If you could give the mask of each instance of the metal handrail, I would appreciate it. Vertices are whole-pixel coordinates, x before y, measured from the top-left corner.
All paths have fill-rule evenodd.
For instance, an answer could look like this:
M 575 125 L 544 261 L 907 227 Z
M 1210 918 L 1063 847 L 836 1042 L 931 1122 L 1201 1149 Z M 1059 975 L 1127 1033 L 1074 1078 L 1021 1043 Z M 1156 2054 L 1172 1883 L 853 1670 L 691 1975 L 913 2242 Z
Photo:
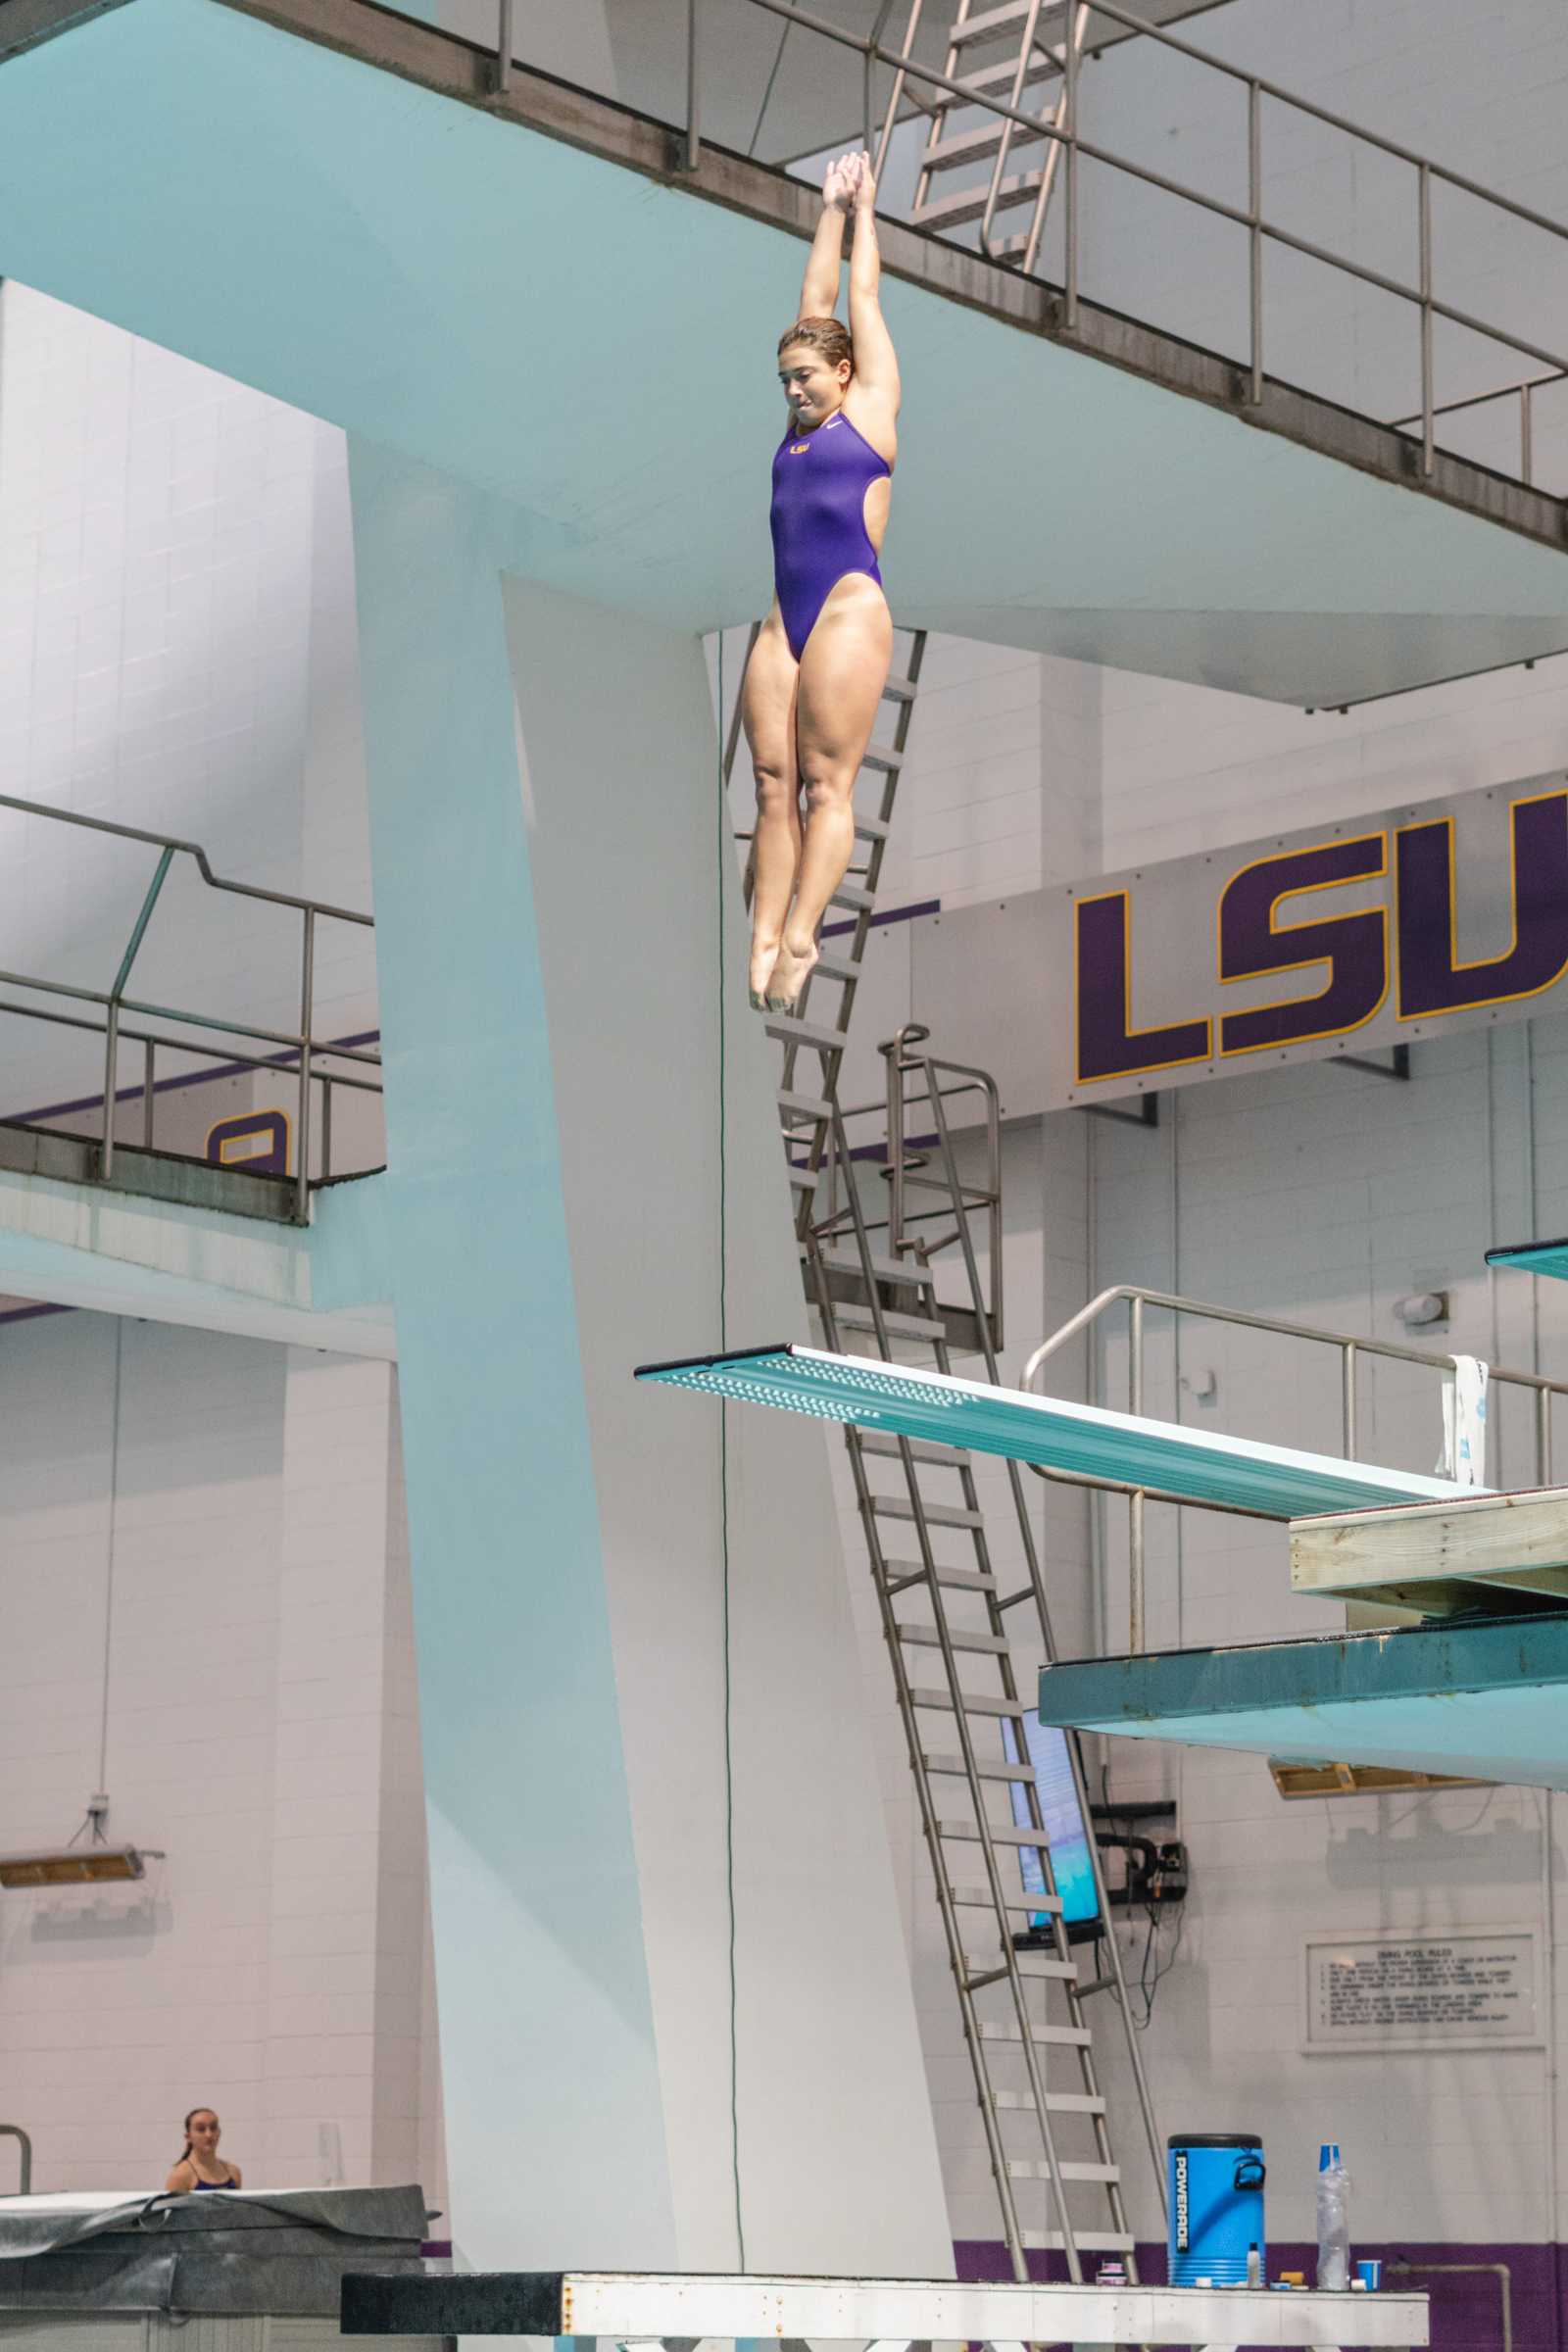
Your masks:
M 0 968 L 0 983 L 104 1007 L 105 1068 L 99 1173 L 107 1179 L 113 1172 L 119 1046 L 124 1036 L 144 1044 L 144 1148 L 151 1148 L 155 1053 L 158 1045 L 218 1060 L 264 1064 L 263 1058 L 142 1031 L 122 1030 L 122 1011 L 281 1047 L 298 1061 L 294 1216 L 301 1224 L 309 1220 L 312 1080 L 322 1083 L 324 1174 L 329 1173 L 331 1085 L 380 1092 L 374 1082 L 314 1068 L 318 1055 L 380 1067 L 379 1053 L 313 1038 L 316 921 L 320 916 L 373 929 L 373 917 L 355 910 L 218 875 L 200 843 L 0 793 L 0 808 L 156 848 L 160 855 L 110 989 L 102 991 Z M 298 1032 L 292 1033 L 134 1000 L 124 995 L 127 981 L 175 856 L 192 857 L 201 878 L 212 889 L 290 908 L 302 916 L 301 1010 Z M 98 1032 L 101 1024 L 0 1001 L 0 1011 Z
M 1432 192 L 1435 183 L 1479 200 L 1499 213 L 1568 242 L 1568 226 L 1266 78 L 1215 56 L 1113 0 L 1094 0 L 1098 14 L 1247 88 L 1248 203 L 1236 206 L 1083 137 L 1076 118 L 1077 60 L 1070 36 L 1063 45 L 1063 103 L 1056 122 L 970 89 L 907 53 L 888 48 L 880 37 L 882 12 L 870 35 L 854 32 L 787 0 L 745 0 L 747 4 L 860 55 L 867 73 L 878 64 L 894 74 L 891 105 L 877 148 L 878 164 L 884 159 L 907 85 L 913 81 L 1064 148 L 1062 331 L 1076 331 L 1081 231 L 1077 162 L 1085 157 L 1244 227 L 1249 237 L 1249 317 L 1248 406 L 1260 405 L 1265 380 L 1261 251 L 1269 241 L 1416 306 L 1419 311 L 1422 475 L 1430 478 L 1435 466 L 1435 417 L 1452 405 L 1436 401 L 1433 324 L 1438 318 L 1464 328 L 1553 370 L 1568 373 L 1568 359 L 1441 300 L 1436 293 Z M 1418 282 L 1410 284 L 1298 235 L 1263 217 L 1261 106 L 1265 98 L 1331 127 L 1416 171 Z M 694 6 L 688 15 L 688 155 L 694 153 L 701 85 L 701 16 Z M 1025 263 L 1032 266 L 1040 222 L 1037 218 Z
M 1410 1363 L 1453 1378 L 1459 1357 L 1202 1301 L 1135 1285 L 1116 1285 L 1102 1292 L 1033 1351 L 1022 1369 L 1019 1386 L 1034 1387 L 1039 1369 L 1072 1340 L 1094 1327 L 1107 1310 L 1123 1302 L 1129 1309 L 1128 1410 L 1136 1416 L 1144 1412 L 1146 1310 L 1150 1308 L 1334 1348 L 1341 1355 L 1341 1438 L 1343 1458 L 1356 1461 L 1358 1389 L 1356 1375 L 1359 1358 L 1372 1357 Z M 1190 1495 L 1116 1479 L 1030 1465 L 1038 1476 L 1061 1483 L 1125 1494 L 1129 1500 L 1129 1647 L 1135 1654 L 1143 1650 L 1147 1599 L 1143 1509 L 1148 1500 L 1249 1517 L 1272 1518 L 1274 1513 L 1236 1502 L 1197 1501 Z M 1512 1367 L 1489 1367 L 1490 1383 L 1534 1392 L 1535 1484 L 1548 1486 L 1552 1473 L 1551 1398 L 1568 1396 L 1568 1383 Z
M 13 2136 L 19 2143 L 20 2184 L 18 2194 L 24 2196 L 29 2195 L 31 2190 L 32 2145 L 30 2136 L 22 2127 L 12 2124 L 0 2124 L 0 2136 Z

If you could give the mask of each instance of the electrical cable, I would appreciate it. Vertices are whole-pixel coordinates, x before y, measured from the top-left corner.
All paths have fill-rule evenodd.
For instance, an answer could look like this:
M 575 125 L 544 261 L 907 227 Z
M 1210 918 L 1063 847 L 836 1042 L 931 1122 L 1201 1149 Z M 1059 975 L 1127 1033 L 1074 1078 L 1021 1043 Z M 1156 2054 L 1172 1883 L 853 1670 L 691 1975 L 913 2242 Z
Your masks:
M 731 1573 L 729 1524 L 727 1402 L 720 1397 L 718 1451 L 722 1610 L 726 1890 L 728 1917 L 728 1960 L 731 2160 L 739 2272 L 747 2269 L 741 2188 L 738 2085 L 738 1997 L 734 1827 L 733 1698 L 731 1653 Z M 723 629 L 717 632 L 717 708 L 716 946 L 718 1082 L 718 1320 L 720 1350 L 727 1348 L 727 1185 L 726 980 L 724 951 L 724 910 L 730 853 L 728 800 L 724 770 Z

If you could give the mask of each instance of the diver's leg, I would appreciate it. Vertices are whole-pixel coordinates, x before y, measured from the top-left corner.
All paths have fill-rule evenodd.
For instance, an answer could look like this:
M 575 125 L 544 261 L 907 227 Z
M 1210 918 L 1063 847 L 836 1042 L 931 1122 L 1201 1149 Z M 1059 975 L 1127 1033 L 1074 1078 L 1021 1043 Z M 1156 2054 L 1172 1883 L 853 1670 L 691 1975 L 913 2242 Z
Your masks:
M 794 1002 L 816 960 L 816 929 L 850 863 L 855 843 L 853 788 L 870 739 L 892 657 L 892 623 L 882 589 L 865 574 L 848 574 L 834 585 L 802 654 L 796 718 L 797 760 L 806 810 L 799 877 L 769 993 Z
M 753 647 L 743 687 L 743 720 L 756 779 L 757 813 L 752 856 L 752 942 L 749 985 L 754 1005 L 764 1001 L 779 951 L 800 860 L 802 837 L 796 747 L 796 698 L 799 672 L 775 603 Z

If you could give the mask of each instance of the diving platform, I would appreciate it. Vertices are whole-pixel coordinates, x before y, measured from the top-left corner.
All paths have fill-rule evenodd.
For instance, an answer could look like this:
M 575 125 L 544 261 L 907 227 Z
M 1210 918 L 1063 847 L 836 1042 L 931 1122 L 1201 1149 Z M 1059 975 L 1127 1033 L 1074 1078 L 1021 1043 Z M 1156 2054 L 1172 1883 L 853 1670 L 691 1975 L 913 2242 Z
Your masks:
M 1200 1430 L 1142 1416 L 796 1345 L 779 1344 L 638 1367 L 637 1379 L 1029 1463 L 1063 1478 L 1139 1489 L 1152 1498 L 1215 1507 L 1281 1521 L 1373 1505 L 1451 1499 L 1469 1492 L 1446 1480 Z
M 1557 1614 L 1414 1626 L 1269 1642 L 1068 1662 L 1041 1669 L 1040 1713 L 1044 1724 L 1107 1735 L 1261 1754 L 1291 1765 L 1348 1759 L 1357 1764 L 1559 1789 L 1568 1788 L 1568 1609 Z
M 1460 1615 L 1522 1615 L 1568 1610 L 1568 1488 L 1510 1494 L 1472 1493 L 1448 1501 L 1311 1517 L 1291 1528 L 1291 1581 L 1293 1591 L 1316 1597 L 1374 1605 L 1417 1619 L 1443 1619 Z
M 1549 1278 L 1568 1280 L 1568 1237 L 1554 1240 L 1527 1242 L 1499 1247 L 1487 1251 L 1485 1261 L 1489 1267 L 1529 1273 Z

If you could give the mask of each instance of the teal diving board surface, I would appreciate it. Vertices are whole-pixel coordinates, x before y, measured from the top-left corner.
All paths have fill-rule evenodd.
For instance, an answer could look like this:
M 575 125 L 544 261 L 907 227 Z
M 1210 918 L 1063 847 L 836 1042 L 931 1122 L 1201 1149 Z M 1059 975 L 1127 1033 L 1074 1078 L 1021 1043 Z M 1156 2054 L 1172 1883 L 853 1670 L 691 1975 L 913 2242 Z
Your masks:
M 1530 1242 L 1499 1247 L 1486 1252 L 1486 1263 L 1490 1266 L 1532 1273 L 1541 1276 L 1568 1280 L 1568 1237 L 1558 1240 Z
M 1568 1615 L 1429 1625 L 1264 1643 L 1066 1662 L 1040 1670 L 1040 1716 L 1050 1726 L 1266 1755 L 1286 1762 L 1395 1766 L 1447 1776 L 1568 1789 Z
M 786 1344 L 638 1367 L 635 1378 L 1035 1464 L 1066 1476 L 1113 1481 L 1173 1501 L 1229 1506 L 1283 1521 L 1366 1504 L 1424 1500 L 1455 1495 L 1462 1491 L 1443 1478 L 1377 1467 L 930 1372 Z

